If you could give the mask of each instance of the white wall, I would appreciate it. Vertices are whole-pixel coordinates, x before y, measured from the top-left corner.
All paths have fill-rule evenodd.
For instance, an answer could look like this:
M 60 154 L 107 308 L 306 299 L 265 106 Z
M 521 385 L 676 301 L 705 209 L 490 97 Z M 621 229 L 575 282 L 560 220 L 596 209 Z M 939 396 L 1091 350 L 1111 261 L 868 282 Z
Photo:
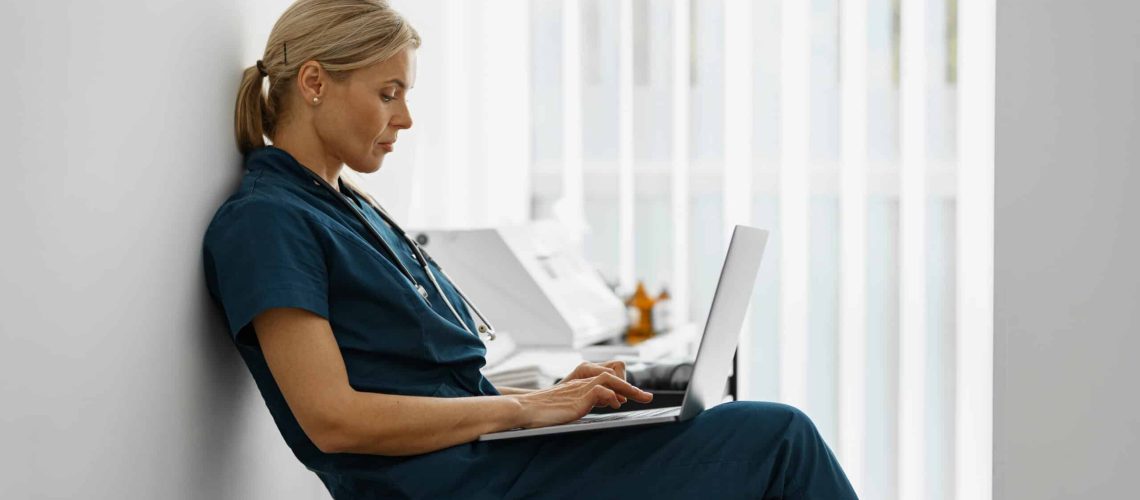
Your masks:
M 997 499 L 1137 498 L 1136 471 L 1140 470 L 1140 408 L 1137 385 L 1140 376 L 1140 145 L 1140 4 L 1125 1 L 1005 0 L 998 2 L 996 115 L 994 488 Z
M 0 5 L 0 101 L 0 149 L 5 177 L 0 184 L 0 430 L 0 498 L 46 498 L 281 499 L 326 497 L 318 480 L 296 461 L 283 443 L 206 294 L 201 270 L 200 241 L 210 215 L 239 179 L 239 157 L 232 142 L 232 105 L 241 69 L 255 62 L 271 23 L 288 2 L 208 0 L 164 3 L 144 0 L 45 2 L 4 0 Z

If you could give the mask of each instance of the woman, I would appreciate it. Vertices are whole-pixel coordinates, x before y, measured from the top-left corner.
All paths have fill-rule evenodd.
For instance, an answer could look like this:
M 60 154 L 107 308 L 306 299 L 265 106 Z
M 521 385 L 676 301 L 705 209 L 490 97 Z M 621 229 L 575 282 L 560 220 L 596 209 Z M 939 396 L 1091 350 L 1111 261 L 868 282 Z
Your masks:
M 436 270 L 442 295 L 418 264 L 409 245 L 342 174 L 344 166 L 356 172 L 373 173 L 394 148 L 399 132 L 413 126 L 406 98 L 414 84 L 418 33 L 382 0 L 298 0 L 283 14 L 271 32 L 262 60 L 245 71 L 236 104 L 236 139 L 247 169 L 240 187 L 218 210 L 205 235 L 204 260 L 210 294 L 223 309 L 234 340 L 286 442 L 301 462 L 317 474 L 335 498 L 425 497 L 429 498 L 598 497 L 675 497 L 854 498 L 851 486 L 809 419 L 789 406 L 749 402 L 724 403 L 685 423 L 487 442 L 474 441 L 480 434 L 520 427 L 536 427 L 573 421 L 597 406 L 650 402 L 652 395 L 625 382 L 622 363 L 583 364 L 552 388 L 533 391 L 494 386 L 480 374 L 486 351 L 471 319 L 451 283 Z M 387 242 L 392 251 L 379 244 L 365 222 Z

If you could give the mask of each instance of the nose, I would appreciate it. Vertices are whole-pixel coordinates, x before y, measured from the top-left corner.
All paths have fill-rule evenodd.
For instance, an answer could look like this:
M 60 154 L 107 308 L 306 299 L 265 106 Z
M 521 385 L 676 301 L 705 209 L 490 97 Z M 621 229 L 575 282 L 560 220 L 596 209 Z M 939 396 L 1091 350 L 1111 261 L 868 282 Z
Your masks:
M 401 129 L 407 129 L 412 127 L 413 121 L 409 108 L 406 101 L 402 101 L 402 112 L 395 113 L 391 118 L 391 126 Z

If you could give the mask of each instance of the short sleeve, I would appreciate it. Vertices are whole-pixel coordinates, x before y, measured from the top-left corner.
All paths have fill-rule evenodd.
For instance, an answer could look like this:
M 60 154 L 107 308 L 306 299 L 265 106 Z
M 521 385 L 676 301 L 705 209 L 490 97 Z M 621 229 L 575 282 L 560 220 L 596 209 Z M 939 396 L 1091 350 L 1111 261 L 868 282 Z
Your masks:
M 311 223 L 298 208 L 264 202 L 245 202 L 226 207 L 215 218 L 207 232 L 204 244 L 204 262 L 207 281 L 210 292 L 223 309 L 231 334 L 235 336 L 260 313 L 271 308 L 302 308 L 328 319 L 328 272 L 321 243 Z

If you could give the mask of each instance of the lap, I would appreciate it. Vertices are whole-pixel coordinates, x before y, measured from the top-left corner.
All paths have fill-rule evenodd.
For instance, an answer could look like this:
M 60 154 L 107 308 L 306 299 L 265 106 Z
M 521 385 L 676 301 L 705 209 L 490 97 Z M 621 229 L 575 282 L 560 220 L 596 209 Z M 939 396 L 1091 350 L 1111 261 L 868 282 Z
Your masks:
M 806 440 L 797 437 L 817 435 L 811 421 L 794 407 L 776 403 L 742 401 L 721 404 L 685 422 L 485 442 L 474 442 L 415 457 L 393 467 L 337 478 L 338 490 L 353 498 L 421 497 L 490 498 L 639 498 L 653 495 L 659 498 L 689 498 L 699 496 L 711 498 L 756 498 L 760 492 L 771 491 L 770 484 L 782 465 L 793 447 Z
M 544 497 L 577 497 L 586 492 L 595 497 L 640 497 L 652 494 L 673 497 L 689 497 L 689 493 L 725 498 L 739 496 L 755 497 L 759 491 L 765 491 L 771 475 L 757 473 L 773 469 L 788 452 L 794 435 L 815 432 L 810 420 L 799 410 L 784 404 L 742 401 L 721 404 L 686 422 L 552 436 L 546 437 L 531 461 L 526 464 L 507 493 L 523 496 L 540 493 Z

